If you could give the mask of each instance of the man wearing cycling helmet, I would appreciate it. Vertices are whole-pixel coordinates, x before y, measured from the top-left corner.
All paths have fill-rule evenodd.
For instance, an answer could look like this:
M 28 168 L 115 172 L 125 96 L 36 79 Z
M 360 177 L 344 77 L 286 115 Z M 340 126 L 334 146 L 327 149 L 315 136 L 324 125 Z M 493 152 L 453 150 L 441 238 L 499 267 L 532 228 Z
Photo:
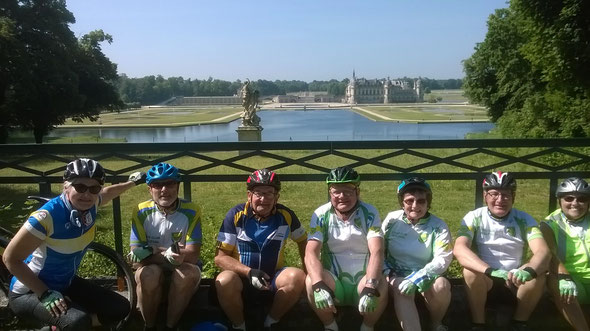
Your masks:
M 548 248 L 535 220 L 525 212 L 513 208 L 516 192 L 516 181 L 511 174 L 498 171 L 485 176 L 483 183 L 485 206 L 471 211 L 463 218 L 454 247 L 454 254 L 460 264 L 464 267 L 463 272 L 473 323 L 473 330 L 485 330 L 485 306 L 488 296 L 500 295 L 508 289 L 511 296 L 516 295 L 518 300 L 512 323 L 512 330 L 529 330 L 527 322 L 543 292 L 545 277 L 550 256 Z M 529 247 L 533 255 L 527 264 L 525 260 Z
M 274 294 L 272 305 L 264 323 L 264 328 L 269 329 L 298 301 L 304 286 L 305 273 L 301 269 L 284 266 L 284 251 L 287 239 L 290 238 L 297 243 L 302 263 L 306 244 L 306 233 L 295 213 L 278 202 L 281 185 L 277 174 L 267 169 L 261 169 L 253 172 L 247 179 L 247 202 L 236 205 L 227 214 L 219 230 L 215 263 L 223 271 L 216 277 L 216 289 L 220 305 L 236 330 L 246 330 L 243 308 L 245 301 L 252 300 L 254 296 L 270 291 Z
M 541 225 L 541 229 L 552 254 L 547 285 L 557 307 L 575 330 L 590 330 L 580 305 L 590 303 L 590 241 L 588 230 L 590 219 L 588 211 L 590 202 L 590 186 L 583 178 L 573 177 L 565 180 L 559 185 L 556 191 L 556 196 L 561 207 L 549 215 Z
M 105 172 L 102 166 L 94 160 L 82 158 L 70 162 L 66 167 L 63 177 L 64 183 L 61 195 L 52 199 L 32 214 L 10 242 L 3 255 L 3 261 L 14 276 L 11 283 L 9 297 L 11 309 L 19 316 L 25 319 L 32 319 L 56 326 L 61 330 L 89 330 L 93 324 L 91 315 L 95 313 L 102 325 L 113 326 L 129 314 L 129 304 L 126 299 L 114 292 L 96 285 L 75 275 L 89 244 L 93 241 L 96 231 L 95 223 L 97 214 L 97 208 L 105 204 L 136 184 L 141 177 L 138 173 L 132 174 L 128 182 L 103 187 L 105 179 Z
M 164 295 L 167 299 L 166 328 L 171 330 L 175 328 L 191 298 L 198 288 L 202 276 L 198 265 L 202 238 L 201 223 L 201 209 L 194 203 L 179 199 L 180 176 L 178 168 L 170 164 L 161 162 L 148 169 L 146 181 L 151 199 L 139 204 L 133 212 L 130 239 L 130 252 L 129 257 L 134 263 L 139 307 L 145 322 L 145 330 L 155 330 L 158 309 Z
M 415 302 L 415 294 L 420 294 L 430 314 L 431 330 L 438 331 L 449 330 L 441 323 L 451 300 L 451 286 L 448 280 L 441 276 L 448 268 L 452 260 L 451 236 L 447 224 L 442 220 L 429 212 L 432 201 L 432 191 L 429 184 L 424 179 L 417 177 L 412 177 L 403 180 L 397 189 L 399 206 L 403 209 L 390 212 L 383 221 L 382 229 L 385 240 L 385 262 L 384 273 L 389 284 L 389 288 L 394 300 L 394 305 L 397 317 L 403 329 L 408 330 L 421 330 L 420 319 Z
M 356 306 L 363 317 L 362 330 L 372 330 L 387 304 L 387 285 L 382 276 L 383 256 L 383 235 L 381 231 L 381 221 L 376 208 L 360 200 L 360 175 L 349 166 L 333 168 L 327 178 L 329 201 L 315 210 L 310 223 L 311 231 L 306 249 L 305 260 L 308 273 L 306 280 L 307 295 L 311 306 L 323 324 L 325 329 L 335 331 L 339 329 L 334 317 L 337 305 Z

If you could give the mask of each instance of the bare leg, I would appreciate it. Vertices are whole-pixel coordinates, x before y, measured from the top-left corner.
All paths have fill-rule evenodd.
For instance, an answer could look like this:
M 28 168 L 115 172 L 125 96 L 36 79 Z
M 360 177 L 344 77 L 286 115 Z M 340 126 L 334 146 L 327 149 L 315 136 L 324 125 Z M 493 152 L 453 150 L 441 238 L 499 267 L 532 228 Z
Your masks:
M 402 330 L 421 330 L 419 315 L 414 301 L 415 297 L 414 295 L 408 295 L 402 294 L 399 290 L 399 285 L 405 279 L 402 277 L 396 277 L 389 281 L 389 289 L 393 296 L 396 315 L 400 323 Z
M 581 308 L 577 299 L 573 300 L 569 304 L 562 301 L 559 291 L 557 277 L 553 277 L 549 276 L 551 277 L 547 277 L 547 287 L 552 297 L 558 311 L 560 311 L 564 317 L 570 324 L 575 330 L 582 331 L 589 331 L 589 328 L 583 312 Z
M 227 270 L 222 272 L 217 276 L 215 284 L 217 292 L 218 300 L 222 309 L 231 321 L 235 327 L 244 323 L 244 318 L 242 296 L 243 285 L 239 275 L 232 271 Z
M 195 264 L 183 263 L 174 270 L 171 277 L 171 282 L 168 297 L 168 306 L 166 326 L 169 327 L 175 327 L 184 312 L 185 309 L 197 289 L 200 282 L 201 276 L 199 269 Z
M 307 296 L 310 305 L 313 310 L 324 325 L 328 325 L 334 322 L 334 313 L 336 312 L 329 309 L 316 309 L 315 303 L 311 280 L 309 277 L 306 277 L 306 282 L 305 280 Z M 322 279 L 330 289 L 335 290 L 335 282 L 331 274 L 324 270 L 322 274 Z
M 487 293 L 491 288 L 493 284 L 492 280 L 482 273 L 473 272 L 464 268 L 463 272 L 470 309 L 472 317 L 472 322 L 484 324 L 485 322 L 485 306 L 487 298 Z
M 535 308 L 540 298 L 541 298 L 546 280 L 546 276 L 543 274 L 539 274 L 536 278 L 520 286 L 517 291 L 517 297 L 518 301 L 515 314 L 514 315 L 514 319 L 518 321 L 527 321 Z
M 430 313 L 432 325 L 433 329 L 440 325 L 445 315 L 450 303 L 451 299 L 451 286 L 449 282 L 446 278 L 442 277 L 438 277 L 435 281 L 431 288 L 422 294 L 423 295 L 428 309 Z
M 273 303 L 269 314 L 273 319 L 278 321 L 300 298 L 305 282 L 305 273 L 300 269 L 292 267 L 287 267 L 280 273 L 275 282 L 277 290 L 274 296 Z
M 382 277 L 379 283 L 378 290 L 380 294 L 378 298 L 378 305 L 375 311 L 373 312 L 361 314 L 363 317 L 363 322 L 366 326 L 373 327 L 377 322 L 379 318 L 383 312 L 386 308 L 387 304 L 388 296 L 384 294 L 388 293 L 388 285 Z M 365 285 L 365 276 L 360 281 L 357 287 L 358 294 L 360 294 Z
M 138 304 L 143 318 L 147 327 L 151 327 L 155 326 L 158 307 L 161 301 L 162 294 L 163 274 L 162 269 L 157 265 L 153 264 L 138 268 L 135 274 L 135 278 L 137 285 Z

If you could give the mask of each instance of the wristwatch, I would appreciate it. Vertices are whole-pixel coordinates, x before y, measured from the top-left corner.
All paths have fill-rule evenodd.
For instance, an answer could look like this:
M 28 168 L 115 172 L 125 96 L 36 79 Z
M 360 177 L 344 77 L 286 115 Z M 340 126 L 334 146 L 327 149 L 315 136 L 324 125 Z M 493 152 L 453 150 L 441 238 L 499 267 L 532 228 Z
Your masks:
M 374 287 L 375 288 L 377 288 L 379 284 L 379 280 L 377 279 L 367 279 L 365 285 L 370 285 Z

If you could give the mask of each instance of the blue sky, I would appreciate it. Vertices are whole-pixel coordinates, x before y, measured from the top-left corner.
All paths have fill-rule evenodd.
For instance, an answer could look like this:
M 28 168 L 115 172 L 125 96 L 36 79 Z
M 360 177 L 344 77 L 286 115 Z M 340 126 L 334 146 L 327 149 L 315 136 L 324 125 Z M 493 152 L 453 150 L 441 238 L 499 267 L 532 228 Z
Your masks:
M 355 68 L 358 77 L 372 78 L 423 77 L 442 79 L 463 77 L 461 61 L 470 57 L 477 42 L 483 41 L 487 30 L 487 18 L 495 9 L 507 7 L 505 0 L 367 0 L 363 1 L 341 0 L 301 0 L 295 1 L 273 0 L 242 1 L 232 0 L 205 1 L 197 0 L 67 0 L 67 7 L 75 15 L 76 23 L 70 27 L 78 37 L 95 29 L 102 29 L 113 36 L 113 44 L 103 44 L 103 51 L 118 67 L 118 71 L 132 77 L 161 74 L 165 77 L 176 76 L 195 79 L 215 78 L 232 81 L 237 79 L 298 80 L 309 81 L 348 78 Z

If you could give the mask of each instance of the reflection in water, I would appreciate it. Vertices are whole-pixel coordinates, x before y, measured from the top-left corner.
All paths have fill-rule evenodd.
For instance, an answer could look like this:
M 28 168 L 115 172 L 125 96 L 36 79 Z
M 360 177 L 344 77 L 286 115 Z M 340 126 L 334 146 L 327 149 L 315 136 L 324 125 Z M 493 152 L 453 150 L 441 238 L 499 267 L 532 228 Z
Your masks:
M 372 121 L 362 116 L 347 110 L 334 110 L 300 111 L 292 110 L 288 111 L 262 111 L 258 112 L 263 127 L 262 136 L 263 141 L 282 141 L 355 140 L 426 140 L 449 139 L 463 139 L 466 133 L 473 132 L 487 132 L 495 126 L 491 123 L 448 123 L 426 124 L 379 122 Z M 103 138 L 125 138 L 127 142 L 136 143 L 161 142 L 213 142 L 217 141 L 228 142 L 237 141 L 237 135 L 236 130 L 241 120 L 236 120 L 227 124 L 216 124 L 181 127 L 159 128 L 114 128 L 92 129 L 58 129 L 51 132 L 50 137 L 99 136 Z

